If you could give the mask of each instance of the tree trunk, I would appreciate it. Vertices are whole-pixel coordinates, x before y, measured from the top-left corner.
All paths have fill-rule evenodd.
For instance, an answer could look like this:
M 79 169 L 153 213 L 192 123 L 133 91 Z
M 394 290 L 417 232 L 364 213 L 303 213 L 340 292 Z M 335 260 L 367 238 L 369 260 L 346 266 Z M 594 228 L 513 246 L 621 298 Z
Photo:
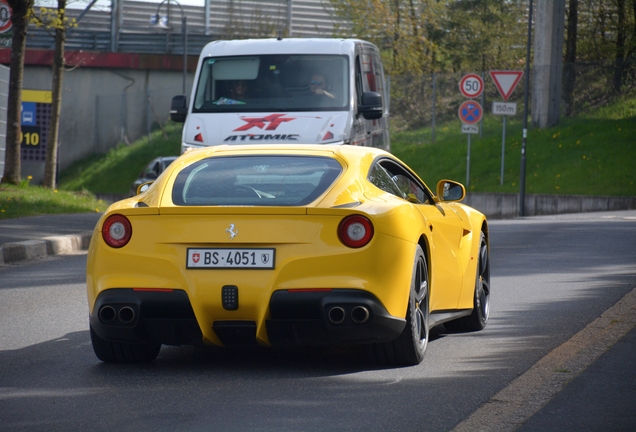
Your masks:
M 49 126 L 49 134 L 47 140 L 46 158 L 43 182 L 43 186 L 52 189 L 56 188 L 57 159 L 59 135 L 59 123 L 61 107 L 63 75 L 65 62 L 64 57 L 64 47 L 66 32 L 64 20 L 66 4 L 66 0 L 58 0 L 58 8 L 57 10 L 60 22 L 55 30 L 55 47 L 52 74 L 52 97 L 51 114 Z
M 573 97 L 575 83 L 576 41 L 577 35 L 578 13 L 578 0 L 569 0 L 567 28 L 567 37 L 566 44 L 565 63 L 563 73 L 563 96 L 565 108 L 565 115 L 571 118 L 574 114 Z
M 626 13 L 625 0 L 617 0 L 617 13 L 618 23 L 615 56 L 615 65 L 613 83 L 613 88 L 616 94 L 619 94 L 622 86 L 622 81 L 624 65 L 626 34 Z
M 21 177 L 21 115 L 24 66 L 24 56 L 26 48 L 26 33 L 27 27 L 26 14 L 33 5 L 33 0 L 8 0 L 8 4 L 12 9 L 12 47 L 10 65 L 9 91 L 8 95 L 7 118 L 6 148 L 5 157 L 5 170 L 1 183 L 19 184 Z

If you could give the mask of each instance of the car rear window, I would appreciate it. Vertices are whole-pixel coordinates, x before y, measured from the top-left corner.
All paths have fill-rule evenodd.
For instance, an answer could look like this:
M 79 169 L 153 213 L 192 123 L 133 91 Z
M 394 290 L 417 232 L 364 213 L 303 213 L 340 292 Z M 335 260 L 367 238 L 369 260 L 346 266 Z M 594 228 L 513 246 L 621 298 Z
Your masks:
M 326 191 L 342 171 L 341 165 L 332 158 L 316 156 L 230 156 L 203 159 L 183 169 L 177 176 L 172 192 L 172 198 L 175 205 L 188 206 L 301 206 L 313 201 Z

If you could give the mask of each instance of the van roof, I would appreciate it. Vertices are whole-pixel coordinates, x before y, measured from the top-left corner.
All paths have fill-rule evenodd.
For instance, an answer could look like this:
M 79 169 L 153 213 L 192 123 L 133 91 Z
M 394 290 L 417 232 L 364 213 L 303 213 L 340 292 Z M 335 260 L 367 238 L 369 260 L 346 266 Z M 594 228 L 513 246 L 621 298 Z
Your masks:
M 272 54 L 353 54 L 356 45 L 361 44 L 375 48 L 371 43 L 362 40 L 356 39 L 314 38 L 292 38 L 282 39 L 271 38 L 267 39 L 225 40 L 213 41 L 205 46 L 201 52 L 202 57 L 219 56 L 235 56 L 239 55 Z

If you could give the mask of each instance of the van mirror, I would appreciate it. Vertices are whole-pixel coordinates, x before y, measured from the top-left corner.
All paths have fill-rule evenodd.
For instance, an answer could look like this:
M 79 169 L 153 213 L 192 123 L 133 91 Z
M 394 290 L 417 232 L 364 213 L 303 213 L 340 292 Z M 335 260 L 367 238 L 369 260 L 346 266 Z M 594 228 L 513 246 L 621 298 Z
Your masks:
M 181 123 L 185 122 L 185 119 L 187 115 L 188 106 L 187 105 L 187 97 L 184 95 L 173 96 L 171 103 L 170 110 L 170 119 L 175 122 Z
M 376 92 L 364 92 L 362 95 L 362 102 L 358 109 L 358 113 L 363 115 L 364 118 L 368 120 L 378 119 L 382 117 L 382 98 L 380 94 Z

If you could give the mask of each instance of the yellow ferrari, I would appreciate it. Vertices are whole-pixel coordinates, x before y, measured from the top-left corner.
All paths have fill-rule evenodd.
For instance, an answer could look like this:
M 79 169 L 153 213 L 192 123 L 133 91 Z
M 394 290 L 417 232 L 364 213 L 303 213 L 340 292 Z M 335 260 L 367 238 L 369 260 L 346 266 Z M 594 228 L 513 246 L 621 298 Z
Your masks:
M 475 331 L 483 329 L 488 320 L 490 299 L 489 240 L 486 216 L 461 203 L 466 191 L 460 183 L 441 179 L 434 194 L 410 168 L 388 152 L 368 146 L 288 145 L 218 146 L 187 152 L 170 165 L 151 185 L 141 185 L 139 194 L 111 205 L 97 224 L 87 256 L 87 287 L 92 345 L 99 360 L 115 363 L 148 362 L 155 360 L 162 345 L 273 346 L 298 345 L 369 344 L 379 363 L 412 366 L 422 361 L 432 327 L 443 323 L 453 330 Z

